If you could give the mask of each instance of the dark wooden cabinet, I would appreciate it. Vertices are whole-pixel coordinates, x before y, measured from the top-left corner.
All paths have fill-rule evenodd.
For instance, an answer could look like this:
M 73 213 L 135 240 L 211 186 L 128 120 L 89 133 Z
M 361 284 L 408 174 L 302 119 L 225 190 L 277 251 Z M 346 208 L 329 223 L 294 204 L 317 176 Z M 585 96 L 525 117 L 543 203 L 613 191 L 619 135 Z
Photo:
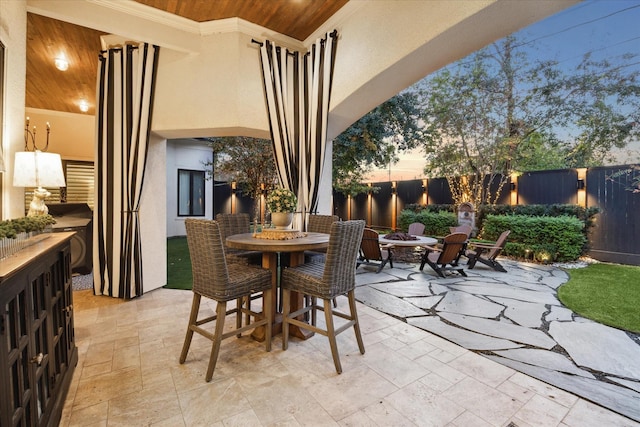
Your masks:
M 0 262 L 0 426 L 58 426 L 64 402 L 78 358 L 74 337 L 70 240 L 73 233 L 50 233 L 36 243 L 5 259 Z

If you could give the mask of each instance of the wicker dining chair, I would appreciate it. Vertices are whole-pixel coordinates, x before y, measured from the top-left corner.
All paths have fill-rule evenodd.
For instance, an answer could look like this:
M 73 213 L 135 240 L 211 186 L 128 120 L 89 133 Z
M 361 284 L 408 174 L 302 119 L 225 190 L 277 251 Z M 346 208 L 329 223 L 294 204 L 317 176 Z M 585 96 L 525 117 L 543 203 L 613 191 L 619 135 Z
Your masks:
M 336 336 L 353 326 L 358 346 L 361 354 L 365 353 L 356 309 L 355 292 L 355 265 L 365 222 L 360 220 L 334 222 L 331 226 L 329 245 L 326 256 L 325 262 L 311 263 L 286 269 L 282 272 L 281 285 L 283 292 L 283 350 L 288 349 L 289 325 L 294 325 L 320 334 L 328 337 L 336 371 L 341 374 L 342 370 L 338 352 Z M 312 310 L 321 310 L 325 313 L 326 330 L 296 319 Z M 299 292 L 312 297 L 312 304 L 291 313 L 291 291 Z M 349 305 L 349 314 L 333 309 L 331 303 L 334 298 L 341 295 L 347 295 Z M 337 316 L 348 321 L 336 329 L 334 324 L 333 316 Z M 317 304 L 317 298 L 324 300 L 322 306 Z
M 213 342 L 207 371 L 205 379 L 208 383 L 212 378 L 220 348 L 221 341 L 234 335 L 240 337 L 242 333 L 260 326 L 265 326 L 265 336 L 266 350 L 271 351 L 271 326 L 273 321 L 271 273 L 265 269 L 239 264 L 227 264 L 218 221 L 190 218 L 185 220 L 188 246 L 191 259 L 193 278 L 193 301 L 186 336 L 180 358 L 180 364 L 185 363 L 194 332 L 199 333 Z M 200 301 L 203 296 L 217 302 L 216 315 L 198 320 Z M 243 302 L 250 300 L 251 296 L 261 292 L 263 296 L 263 306 L 262 313 L 255 312 L 244 306 Z M 226 315 L 236 314 L 236 328 L 228 332 L 224 331 Z M 215 321 L 214 333 L 204 330 L 201 325 Z M 242 314 L 254 317 L 254 322 L 242 326 Z M 235 307 L 227 310 L 227 303 L 235 300 Z
M 309 216 L 307 227 L 307 232 L 314 232 L 330 234 L 331 226 L 332 222 L 340 221 L 340 217 L 336 215 L 321 215 L 315 214 Z M 312 251 L 305 251 L 305 262 L 323 262 L 326 253 L 326 249 L 317 249 Z
M 226 244 L 226 238 L 231 235 L 251 232 L 250 223 L 250 216 L 246 213 L 220 213 L 216 215 L 216 220 L 219 222 L 222 241 L 225 247 L 226 258 L 228 263 L 235 263 L 257 265 L 261 265 L 262 254 L 258 251 L 252 251 L 229 248 Z

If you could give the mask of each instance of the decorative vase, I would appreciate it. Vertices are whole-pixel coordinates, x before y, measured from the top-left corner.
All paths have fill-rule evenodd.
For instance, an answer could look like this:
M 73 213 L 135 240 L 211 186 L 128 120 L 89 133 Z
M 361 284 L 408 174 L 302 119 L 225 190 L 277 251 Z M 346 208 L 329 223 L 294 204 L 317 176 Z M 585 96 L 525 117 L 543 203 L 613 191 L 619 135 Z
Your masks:
M 293 220 L 293 213 L 285 212 L 271 212 L 271 221 L 275 228 L 281 230 L 288 229 L 291 224 Z

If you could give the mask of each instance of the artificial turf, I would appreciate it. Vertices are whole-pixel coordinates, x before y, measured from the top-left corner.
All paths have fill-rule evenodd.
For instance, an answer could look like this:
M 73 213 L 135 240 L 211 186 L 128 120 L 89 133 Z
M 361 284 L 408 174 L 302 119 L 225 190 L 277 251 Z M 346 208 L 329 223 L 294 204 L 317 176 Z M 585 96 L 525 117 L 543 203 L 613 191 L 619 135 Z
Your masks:
M 190 257 L 186 237 L 172 237 L 167 240 L 167 283 L 164 288 L 191 290 L 192 286 L 192 274 Z
M 582 316 L 606 325 L 640 334 L 640 267 L 614 264 L 599 263 L 590 265 L 585 268 L 569 270 L 570 280 L 558 289 L 558 296 L 562 303 L 576 313 Z

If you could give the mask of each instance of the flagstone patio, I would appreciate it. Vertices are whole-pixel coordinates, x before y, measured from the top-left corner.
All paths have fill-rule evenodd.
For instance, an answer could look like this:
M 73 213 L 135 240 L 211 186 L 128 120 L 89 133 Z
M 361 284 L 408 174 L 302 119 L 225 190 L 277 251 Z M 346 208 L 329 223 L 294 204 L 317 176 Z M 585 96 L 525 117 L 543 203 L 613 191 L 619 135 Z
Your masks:
M 395 263 L 393 268 L 386 267 L 376 275 L 374 268 L 365 266 L 358 268 L 356 298 L 363 304 L 402 320 L 408 324 L 430 332 L 492 360 L 598 404 L 634 420 L 640 421 L 640 336 L 594 322 L 577 315 L 562 305 L 557 297 L 557 288 L 568 280 L 568 274 L 558 267 L 518 262 L 504 259 L 500 261 L 509 272 L 503 273 L 478 265 L 472 270 L 466 270 L 468 277 L 453 275 L 445 279 L 438 277 L 427 265 L 421 273 L 415 263 Z

